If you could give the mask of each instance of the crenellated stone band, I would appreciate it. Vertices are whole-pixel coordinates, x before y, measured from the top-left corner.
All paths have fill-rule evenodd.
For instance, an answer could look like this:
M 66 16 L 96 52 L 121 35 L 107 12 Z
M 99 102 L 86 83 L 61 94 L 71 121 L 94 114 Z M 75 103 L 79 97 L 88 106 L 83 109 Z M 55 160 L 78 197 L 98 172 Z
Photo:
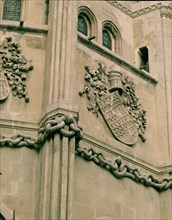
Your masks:
M 1 135 L 0 136 L 0 145 L 1 147 L 5 146 L 14 147 L 22 147 L 24 146 L 30 148 L 36 149 L 40 149 L 42 145 L 46 140 L 48 138 L 52 136 L 53 134 L 58 133 L 65 137 L 71 138 L 71 137 L 75 136 L 77 145 L 82 138 L 83 136 L 82 130 L 78 125 L 74 117 L 70 117 L 66 115 L 62 115 L 64 116 L 58 116 L 54 118 L 47 121 L 43 126 L 38 129 L 38 136 L 37 138 L 33 138 L 27 135 L 19 134 L 15 135 L 11 137 L 5 137 Z M 67 128 L 64 127 L 67 126 Z
M 133 169 L 128 164 L 124 164 L 121 158 L 122 157 L 118 157 L 114 160 L 107 160 L 102 153 L 97 153 L 92 149 L 88 149 L 79 147 L 77 148 L 76 149 L 76 154 L 86 160 L 94 162 L 97 165 L 105 169 L 110 172 L 113 176 L 119 179 L 124 177 L 129 178 L 134 181 L 138 183 L 140 183 L 146 186 L 152 187 L 158 191 L 158 192 L 162 192 L 169 189 L 172 189 L 172 177 L 170 178 L 166 178 L 158 179 L 150 175 L 147 176 L 143 174 L 141 174 L 137 168 Z

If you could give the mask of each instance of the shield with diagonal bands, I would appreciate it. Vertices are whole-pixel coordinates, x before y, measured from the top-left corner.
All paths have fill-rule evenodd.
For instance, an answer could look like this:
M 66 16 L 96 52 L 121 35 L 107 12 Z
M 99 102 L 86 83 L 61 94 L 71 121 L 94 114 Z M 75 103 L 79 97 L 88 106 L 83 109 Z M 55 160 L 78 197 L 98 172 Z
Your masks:
M 101 112 L 103 116 L 111 131 L 116 138 L 118 140 L 128 145 L 132 145 L 135 144 L 138 138 L 138 133 L 137 124 L 135 123 L 133 118 L 129 113 L 127 109 L 124 105 L 122 101 L 122 99 L 117 90 L 111 94 L 109 94 L 102 99 L 98 101 L 98 104 Z

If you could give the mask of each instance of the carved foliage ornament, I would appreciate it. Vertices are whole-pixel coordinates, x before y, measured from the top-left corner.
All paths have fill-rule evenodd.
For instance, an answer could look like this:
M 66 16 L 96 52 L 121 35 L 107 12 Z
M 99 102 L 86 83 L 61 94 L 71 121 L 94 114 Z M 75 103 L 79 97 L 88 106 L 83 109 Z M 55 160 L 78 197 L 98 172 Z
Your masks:
M 133 81 L 123 74 L 117 71 L 106 71 L 106 67 L 101 64 L 99 64 L 98 70 L 94 70 L 86 65 L 85 70 L 86 70 L 85 77 L 85 85 L 83 90 L 79 92 L 80 97 L 85 93 L 89 101 L 88 110 L 98 116 L 100 112 L 103 116 L 111 131 L 117 140 L 128 145 L 132 145 L 135 144 L 139 136 L 144 143 L 146 140 L 144 136 L 146 127 L 146 111 L 142 109 L 138 99 L 135 94 L 135 86 Z
M 0 101 L 3 100 L 7 98 L 9 93 L 9 86 L 11 89 L 12 93 L 14 96 L 18 96 L 20 98 L 24 98 L 26 102 L 29 102 L 29 98 L 27 93 L 26 90 L 26 81 L 28 72 L 32 70 L 34 65 L 30 65 L 32 61 L 28 61 L 21 53 L 21 46 L 17 43 L 12 42 L 12 37 L 8 37 L 4 39 L 4 40 L 0 45 Z

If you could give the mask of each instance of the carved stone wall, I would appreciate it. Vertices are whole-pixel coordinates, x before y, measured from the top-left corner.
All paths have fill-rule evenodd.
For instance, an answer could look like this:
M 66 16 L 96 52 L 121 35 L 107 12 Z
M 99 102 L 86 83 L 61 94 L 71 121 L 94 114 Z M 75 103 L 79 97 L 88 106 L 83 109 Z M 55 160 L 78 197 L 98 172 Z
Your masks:
M 0 25 L 0 152 L 0 190 L 1 194 L 0 215 L 10 219 L 134 219 L 172 219 L 172 180 L 171 120 L 171 53 L 171 3 L 167 1 L 156 2 L 152 1 L 125 2 L 119 1 L 49 1 L 49 6 L 46 10 L 48 17 L 44 18 L 45 6 L 48 2 L 42 0 L 28 1 L 22 0 L 22 17 L 21 22 L 1 20 Z M 121 52 L 120 56 L 102 45 L 102 28 L 104 23 L 113 24 L 117 27 L 121 36 Z M 77 10 L 82 9 L 83 13 L 90 10 L 95 20 L 93 27 L 95 35 L 89 38 L 77 32 Z M 138 50 L 142 47 L 148 48 L 149 72 L 139 69 L 138 56 Z M 4 1 L 0 0 L 0 10 Z M 48 25 L 43 25 L 48 21 Z

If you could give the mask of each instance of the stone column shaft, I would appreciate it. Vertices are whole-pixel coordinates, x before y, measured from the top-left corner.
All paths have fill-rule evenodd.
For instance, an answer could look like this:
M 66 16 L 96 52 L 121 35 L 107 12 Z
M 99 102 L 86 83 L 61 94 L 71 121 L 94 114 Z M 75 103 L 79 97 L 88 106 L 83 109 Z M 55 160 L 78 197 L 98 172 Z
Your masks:
M 162 17 L 164 18 L 162 18 L 163 38 L 164 57 L 164 63 L 165 81 L 166 100 L 167 117 L 168 135 L 168 143 L 169 155 L 172 159 L 172 152 L 171 148 L 172 144 L 172 139 L 171 135 L 172 131 L 172 98 L 171 100 L 172 94 L 172 40 L 171 42 L 172 36 L 172 20 L 169 18 Z
M 40 219 L 72 219 L 73 213 L 72 214 L 73 199 L 73 195 L 74 171 L 75 149 L 75 137 L 69 139 L 63 137 L 62 138 L 60 134 L 56 134 L 52 140 L 46 142 L 42 150 L 41 157 L 42 160 L 39 172 L 40 172 L 41 179 L 39 189 L 38 209 L 39 209 L 38 213 L 36 217 Z
M 59 0 L 57 1 L 51 1 L 50 8 L 52 10 L 50 14 L 49 25 L 49 31 L 47 53 L 47 63 L 45 73 L 45 99 L 44 106 L 53 104 L 54 103 L 58 103 L 58 105 L 61 109 L 67 105 L 68 110 L 76 111 L 76 93 L 77 95 L 76 86 L 76 71 L 75 67 L 77 35 L 77 29 L 76 25 L 77 21 L 77 14 L 76 1 L 67 1 Z

